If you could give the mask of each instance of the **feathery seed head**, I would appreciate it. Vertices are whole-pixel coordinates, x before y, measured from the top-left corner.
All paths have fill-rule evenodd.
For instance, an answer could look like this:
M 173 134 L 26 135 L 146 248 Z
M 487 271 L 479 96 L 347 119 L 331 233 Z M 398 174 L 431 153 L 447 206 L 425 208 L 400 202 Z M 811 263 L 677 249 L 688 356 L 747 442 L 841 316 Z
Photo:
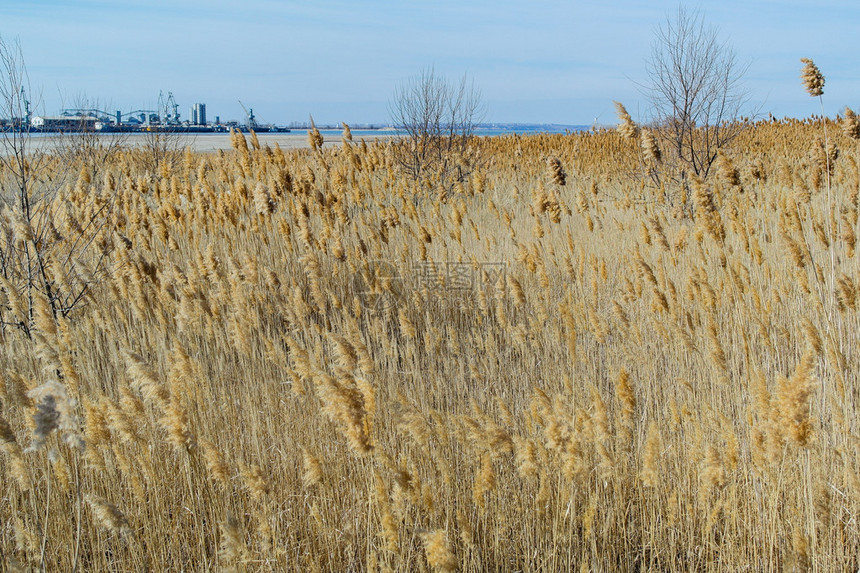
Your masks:
M 202 446 L 207 468 L 212 479 L 226 487 L 230 484 L 230 471 L 221 454 L 212 442 L 204 438 L 200 440 L 200 445 Z
M 566 183 L 566 174 L 563 169 L 561 162 L 557 157 L 553 157 L 548 160 L 548 164 L 550 169 L 551 175 L 553 182 L 563 187 Z
M 221 558 L 228 563 L 244 563 L 248 558 L 244 540 L 244 536 L 239 521 L 232 515 L 228 515 L 226 519 L 220 524 L 220 528 L 222 536 L 221 547 L 219 553 Z
M 617 130 L 625 138 L 635 140 L 639 135 L 639 128 L 621 102 L 615 101 L 614 103 L 617 115 L 620 121 Z
M 814 421 L 811 415 L 811 397 L 815 384 L 813 373 L 816 360 L 816 353 L 810 349 L 803 357 L 797 366 L 794 373 L 790 379 L 781 378 L 780 382 L 779 395 L 779 410 L 784 433 L 798 445 L 804 447 L 812 440 Z
M 253 199 L 256 212 L 260 215 L 266 215 L 272 213 L 275 208 L 275 204 L 269 192 L 263 183 L 259 180 L 253 190 Z
M 309 489 L 315 486 L 321 482 L 324 475 L 321 464 L 318 458 L 312 454 L 307 449 L 302 448 L 303 465 L 304 471 L 302 478 L 303 485 Z
M 841 124 L 844 134 L 851 139 L 856 140 L 860 140 L 860 121 L 854 111 L 850 108 L 846 107 L 845 114 Z
M 655 488 L 659 486 L 659 464 L 662 448 L 662 443 L 659 429 L 656 422 L 652 421 L 648 427 L 643 456 L 642 467 L 640 474 L 640 478 L 645 486 Z
M 311 129 L 308 130 L 308 143 L 310 148 L 315 152 L 320 152 L 322 148 L 324 141 L 323 137 L 315 125 L 314 121 L 312 117 L 310 117 L 310 121 Z
M 451 572 L 456 571 L 458 564 L 457 560 L 447 540 L 445 530 L 443 529 L 438 529 L 433 531 L 425 532 L 422 535 L 426 557 L 429 565 L 436 571 L 446 572 Z
M 652 163 L 657 164 L 661 162 L 662 158 L 662 154 L 658 144 L 656 136 L 652 132 L 642 129 L 641 134 L 640 143 L 645 159 Z
M 128 521 L 125 515 L 114 505 L 98 497 L 91 495 L 87 495 L 86 500 L 91 509 L 96 520 L 103 528 L 114 533 L 125 534 L 130 533 Z
M 810 58 L 801 58 L 801 61 L 804 65 L 801 77 L 805 87 L 810 96 L 814 97 L 822 95 L 825 82 L 825 78 L 819 69 Z
M 147 402 L 163 408 L 166 404 L 169 397 L 169 393 L 167 389 L 160 381 L 157 375 L 150 365 L 138 354 L 127 349 L 125 353 L 127 365 L 127 371 L 130 376 L 133 387 L 142 395 Z

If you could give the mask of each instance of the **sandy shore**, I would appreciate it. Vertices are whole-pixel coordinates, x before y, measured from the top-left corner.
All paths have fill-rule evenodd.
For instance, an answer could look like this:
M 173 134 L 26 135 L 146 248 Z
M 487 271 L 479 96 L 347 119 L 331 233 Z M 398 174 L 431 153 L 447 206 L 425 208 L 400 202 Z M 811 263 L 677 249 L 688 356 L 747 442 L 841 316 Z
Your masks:
M 183 145 L 191 146 L 193 150 L 200 152 L 214 152 L 220 149 L 225 150 L 231 150 L 230 134 L 189 134 L 180 136 L 184 139 Z M 303 132 L 297 133 L 265 133 L 257 134 L 258 140 L 262 146 L 268 145 L 273 148 L 276 144 L 283 149 L 309 148 L 307 134 Z M 359 143 L 363 139 L 369 142 L 375 140 L 386 140 L 395 137 L 390 134 L 379 133 L 371 135 L 354 136 L 352 141 Z M 342 137 L 324 134 L 324 146 L 342 145 Z M 250 135 L 246 133 L 246 138 L 250 144 Z
M 230 134 L 219 133 L 217 134 L 176 134 L 177 146 L 181 148 L 187 146 L 191 147 L 194 151 L 206 153 L 232 149 L 231 145 Z M 284 133 L 261 133 L 256 135 L 262 146 L 268 145 L 273 148 L 276 144 L 284 149 L 309 148 L 307 134 L 303 131 Z M 118 139 L 124 145 L 130 147 L 145 147 L 148 143 L 150 137 L 146 134 L 104 134 L 96 137 L 104 139 L 106 144 L 110 139 Z M 61 137 L 46 136 L 34 138 L 30 143 L 31 148 L 35 146 L 49 148 L 54 148 L 68 143 L 68 138 L 75 135 Z M 376 140 L 387 140 L 398 136 L 383 132 L 369 134 L 353 135 L 353 141 L 359 144 L 363 138 L 368 142 Z M 325 147 L 342 145 L 342 137 L 323 133 Z M 250 146 L 250 135 L 246 135 Z

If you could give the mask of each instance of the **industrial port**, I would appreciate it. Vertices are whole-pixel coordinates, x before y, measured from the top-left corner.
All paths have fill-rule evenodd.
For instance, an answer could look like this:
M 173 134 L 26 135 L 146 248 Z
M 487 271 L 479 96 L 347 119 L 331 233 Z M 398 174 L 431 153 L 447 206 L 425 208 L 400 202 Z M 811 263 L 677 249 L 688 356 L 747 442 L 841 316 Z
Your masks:
M 252 130 L 259 133 L 274 132 L 290 132 L 290 128 L 258 122 L 253 110 L 239 101 L 246 115 L 244 123 L 233 121 L 222 122 L 219 116 L 215 116 L 213 121 L 207 121 L 206 103 L 196 103 L 191 106 L 188 120 L 182 118 L 176 101 L 171 91 L 166 94 L 159 93 L 158 110 L 140 109 L 127 112 L 118 111 L 112 112 L 91 108 L 64 108 L 57 116 L 34 115 L 30 108 L 30 103 L 22 92 L 23 112 L 20 117 L 0 119 L 0 130 L 6 130 L 51 133 L 92 132 L 113 133 L 111 132 L 138 133 L 165 131 L 187 133 L 223 133 L 234 129 L 245 132 Z

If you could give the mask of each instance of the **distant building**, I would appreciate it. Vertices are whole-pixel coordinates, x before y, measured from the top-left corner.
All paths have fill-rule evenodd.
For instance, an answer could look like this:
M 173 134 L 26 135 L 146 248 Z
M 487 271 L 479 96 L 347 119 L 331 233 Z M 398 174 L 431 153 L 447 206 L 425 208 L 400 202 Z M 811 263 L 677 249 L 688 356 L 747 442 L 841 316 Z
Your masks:
M 193 105 L 191 109 L 191 125 L 206 125 L 206 107 L 204 103 L 198 103 Z
M 90 116 L 33 116 L 30 123 L 32 128 L 43 131 L 87 131 L 95 129 L 98 118 Z

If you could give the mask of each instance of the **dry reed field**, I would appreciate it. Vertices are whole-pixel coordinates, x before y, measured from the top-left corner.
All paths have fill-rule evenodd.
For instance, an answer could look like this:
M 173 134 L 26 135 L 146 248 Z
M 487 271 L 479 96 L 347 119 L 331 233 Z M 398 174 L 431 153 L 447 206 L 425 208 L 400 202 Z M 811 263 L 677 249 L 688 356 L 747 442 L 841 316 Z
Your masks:
M 659 147 L 635 127 L 564 135 L 477 139 L 471 178 L 447 187 L 432 179 L 412 181 L 397 170 L 395 143 L 382 141 L 285 150 L 236 134 L 229 152 L 185 154 L 152 170 L 139 149 L 120 150 L 101 164 L 48 163 L 46 170 L 74 169 L 40 220 L 48 234 L 5 212 L 10 243 L 25 251 L 50 238 L 44 272 L 59 292 L 82 293 L 71 311 L 3 276 L 0 300 L 0 561 L 5 571 L 857 571 L 860 552 L 860 419 L 858 413 L 860 255 L 855 252 L 860 204 L 860 145 L 850 129 L 825 123 L 814 119 L 751 124 L 720 157 L 707 181 L 690 181 L 690 195 L 659 166 Z

